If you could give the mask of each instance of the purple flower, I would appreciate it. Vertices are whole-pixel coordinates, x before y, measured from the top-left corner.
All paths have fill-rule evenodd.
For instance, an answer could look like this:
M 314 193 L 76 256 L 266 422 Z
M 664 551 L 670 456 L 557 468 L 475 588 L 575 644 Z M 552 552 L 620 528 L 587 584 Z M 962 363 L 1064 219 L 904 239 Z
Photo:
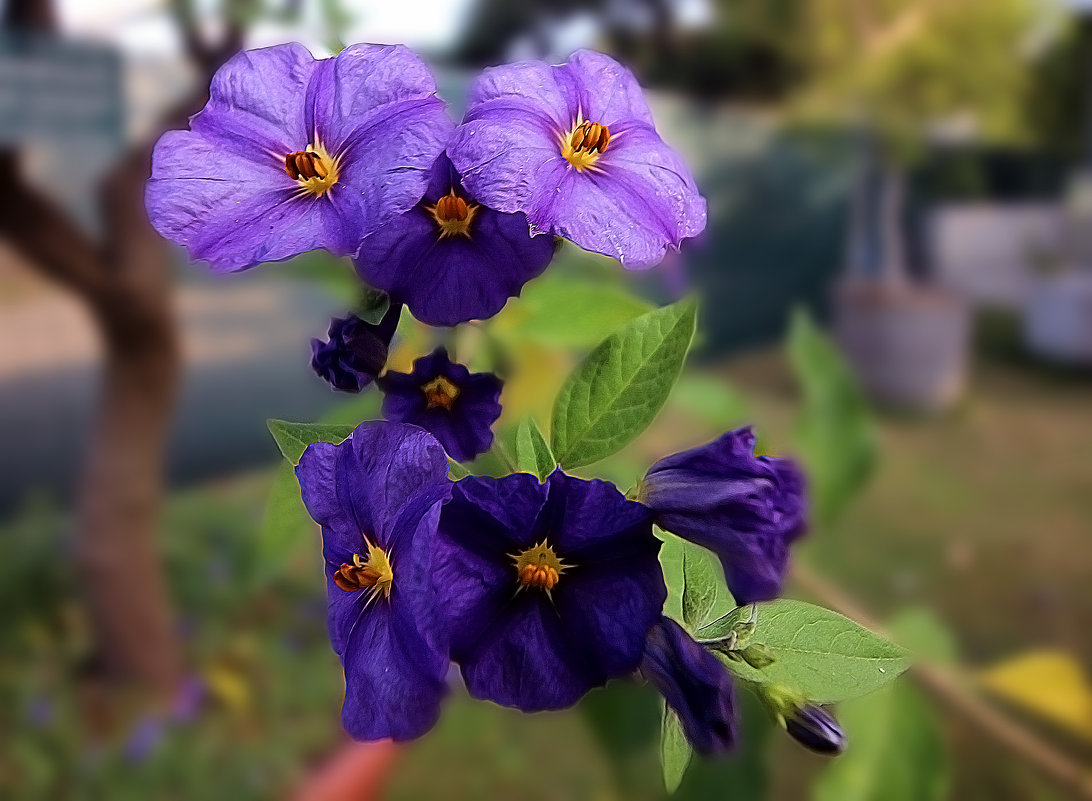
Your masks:
M 792 460 L 752 455 L 756 439 L 749 427 L 728 432 L 709 444 L 661 459 L 649 470 L 642 485 L 641 500 L 653 510 L 658 526 L 714 551 L 722 562 L 729 587 L 740 605 L 778 596 L 787 565 L 789 545 L 805 531 L 806 499 L 804 477 Z
M 315 373 L 330 384 L 335 390 L 358 393 L 375 380 L 386 364 L 389 345 L 397 327 L 401 312 L 401 304 L 392 304 L 382 319 L 378 324 L 371 324 L 352 314 L 344 318 L 332 318 L 328 333 L 329 340 L 311 339 L 312 357 L 311 366 Z
M 677 715 L 688 740 L 695 750 L 705 754 L 722 753 L 731 748 L 735 737 L 734 693 L 730 674 L 714 655 L 696 642 L 675 621 L 662 617 L 649 633 L 641 666 L 641 673 L 657 687 L 668 705 Z
M 122 748 L 122 753 L 125 761 L 131 764 L 141 764 L 146 762 L 160 746 L 166 734 L 166 724 L 160 715 L 148 714 L 139 719 L 131 731 Z
M 236 271 L 322 247 L 338 254 L 352 254 L 365 236 L 418 202 L 427 186 L 426 171 L 446 145 L 453 127 L 435 93 L 435 80 L 417 56 L 403 46 L 353 45 L 331 59 L 315 60 L 304 46 L 294 43 L 240 53 L 227 62 L 213 77 L 208 105 L 190 120 L 190 130 L 166 132 L 156 145 L 146 199 L 150 220 L 163 236 L 187 248 L 192 258 L 208 260 L 214 272 Z
M 642 91 L 631 72 L 608 56 L 593 51 L 578 51 L 563 65 L 553 67 L 537 61 L 512 64 L 486 70 L 473 86 L 467 115 L 446 150 L 471 197 L 501 212 L 525 212 L 533 234 L 550 233 L 568 239 L 583 248 L 619 258 L 626 267 L 647 267 L 660 262 L 668 248 L 678 248 L 683 239 L 699 234 L 706 225 L 706 205 L 682 159 L 658 136 Z
M 802 745 L 815 752 L 827 755 L 836 755 L 842 753 L 846 745 L 846 736 L 836 720 L 822 708 L 811 704 L 806 704 L 797 708 L 794 713 L 785 718 L 786 731 Z
M 448 659 L 444 632 L 436 623 L 438 616 L 430 577 L 435 534 L 440 508 L 450 494 L 446 458 L 438 443 L 426 432 L 412 426 L 381 422 L 364 422 L 340 445 L 317 443 L 308 446 L 297 468 L 303 500 L 311 516 L 321 525 L 328 596 L 328 625 L 331 641 L 345 668 L 346 691 L 342 717 L 346 730 L 357 739 L 412 739 L 429 730 L 438 717 Z
M 524 284 L 544 270 L 554 254 L 553 241 L 551 237 L 530 237 L 526 215 L 519 213 L 504 214 L 491 210 L 467 194 L 447 157 L 442 154 L 433 166 L 429 186 L 421 203 L 366 238 L 355 258 L 356 269 L 367 283 L 382 289 L 406 303 L 416 318 L 431 325 L 451 326 L 473 319 L 493 317 L 504 305 L 508 297 L 518 296 Z
M 590 689 L 637 670 L 649 629 L 659 618 L 667 594 L 657 559 L 659 543 L 652 534 L 650 513 L 644 506 L 628 500 L 609 482 L 578 480 L 556 470 L 543 484 L 533 475 L 518 473 L 499 478 L 469 477 L 456 482 L 452 499 L 442 512 L 433 571 L 451 635 L 451 656 L 460 666 L 470 695 L 527 711 L 559 709 L 572 705 Z
M 501 414 L 500 396 L 502 381 L 491 373 L 472 373 L 463 365 L 449 361 L 445 348 L 439 348 L 431 354 L 416 360 L 411 373 L 388 372 L 377 381 L 385 396 L 382 407 L 383 415 L 389 420 L 417 425 L 432 433 L 455 461 L 466 461 L 488 450 L 493 442 L 492 425 Z

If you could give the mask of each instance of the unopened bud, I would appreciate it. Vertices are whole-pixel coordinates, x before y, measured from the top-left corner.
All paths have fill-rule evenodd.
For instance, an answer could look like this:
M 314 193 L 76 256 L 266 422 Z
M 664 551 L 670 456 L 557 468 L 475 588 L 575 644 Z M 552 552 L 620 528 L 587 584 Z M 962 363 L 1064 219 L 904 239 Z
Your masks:
M 785 719 L 786 730 L 800 744 L 817 753 L 828 755 L 839 755 L 846 747 L 846 736 L 833 716 L 820 707 L 812 704 L 807 704 L 796 709 L 794 713 Z

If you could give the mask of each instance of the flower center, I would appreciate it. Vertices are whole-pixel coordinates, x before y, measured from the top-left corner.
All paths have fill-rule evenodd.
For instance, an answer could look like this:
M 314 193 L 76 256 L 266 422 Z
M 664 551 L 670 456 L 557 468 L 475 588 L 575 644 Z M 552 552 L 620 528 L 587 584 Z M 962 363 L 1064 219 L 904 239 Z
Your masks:
M 457 195 L 453 188 L 449 194 L 440 198 L 435 205 L 426 208 L 432 215 L 441 230 L 441 238 L 459 235 L 470 237 L 469 227 L 477 210 L 477 205 L 469 204 L 465 199 Z
M 578 171 L 592 168 L 607 148 L 611 138 L 609 128 L 601 123 L 589 121 L 580 121 L 567 135 L 563 135 L 561 142 L 562 154 L 567 161 Z
M 353 554 L 353 563 L 343 563 L 334 575 L 334 582 L 342 591 L 353 592 L 369 588 L 373 596 L 382 593 L 385 597 L 389 597 L 393 582 L 393 569 L 389 558 L 385 551 L 364 538 L 368 549 L 368 560 L 363 559 L 360 554 Z
M 548 593 L 558 584 L 560 576 L 571 566 L 562 563 L 552 548 L 544 541 L 512 557 L 515 561 L 517 576 L 521 586 L 542 589 Z
M 453 382 L 443 376 L 439 376 L 422 385 L 421 389 L 425 396 L 428 409 L 441 408 L 450 412 L 461 391 Z
M 317 196 L 323 196 L 339 179 L 338 161 L 327 152 L 320 143 L 307 146 L 306 150 L 289 153 L 285 158 L 285 168 L 288 175 L 298 182 L 303 192 Z

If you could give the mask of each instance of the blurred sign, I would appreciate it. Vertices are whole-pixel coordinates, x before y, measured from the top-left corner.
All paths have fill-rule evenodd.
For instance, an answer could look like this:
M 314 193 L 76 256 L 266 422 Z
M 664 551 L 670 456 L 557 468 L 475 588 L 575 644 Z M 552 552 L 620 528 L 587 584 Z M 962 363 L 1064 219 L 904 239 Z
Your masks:
M 6 32 L 0 34 L 0 145 L 20 145 L 39 140 L 98 139 L 113 143 L 120 141 L 122 134 L 121 59 L 115 50 L 98 45 L 72 42 L 45 35 Z

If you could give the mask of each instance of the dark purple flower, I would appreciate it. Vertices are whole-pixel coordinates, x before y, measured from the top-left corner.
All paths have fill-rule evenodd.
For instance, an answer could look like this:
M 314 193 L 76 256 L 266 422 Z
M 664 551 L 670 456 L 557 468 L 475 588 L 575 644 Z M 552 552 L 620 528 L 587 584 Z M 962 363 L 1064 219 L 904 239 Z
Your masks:
M 342 715 L 344 727 L 354 738 L 407 740 L 421 735 L 435 723 L 445 688 L 444 678 L 448 663 L 446 639 L 440 625 L 430 575 L 435 533 L 441 506 L 451 493 L 443 449 L 427 432 L 412 426 L 374 421 L 361 424 L 342 444 L 314 443 L 307 448 L 297 468 L 304 504 L 322 530 L 328 597 L 328 626 L 332 644 L 345 669 L 346 691 Z
M 383 415 L 389 420 L 417 425 L 432 433 L 455 461 L 466 461 L 488 450 L 493 442 L 492 425 L 501 414 L 500 394 L 502 389 L 502 381 L 491 373 L 471 373 L 464 365 L 451 362 L 444 348 L 439 348 L 431 354 L 415 360 L 411 373 L 388 372 L 377 381 L 385 395 L 382 408 Z
M 659 137 L 641 89 L 631 72 L 604 54 L 585 50 L 573 54 L 565 65 L 550 66 L 540 62 L 516 63 L 486 70 L 473 86 L 468 110 L 447 151 L 468 192 L 481 203 L 502 212 L 525 212 L 533 234 L 548 233 L 567 238 L 583 248 L 619 258 L 626 267 L 647 267 L 660 262 L 668 248 L 678 248 L 683 239 L 699 234 L 706 225 L 706 205 L 681 157 Z
M 778 596 L 787 565 L 789 545 L 805 531 L 806 507 L 804 476 L 792 460 L 753 455 L 755 439 L 750 427 L 728 432 L 711 443 L 661 459 L 649 471 L 642 484 L 641 500 L 654 511 L 657 524 L 666 530 L 714 551 L 722 562 L 729 588 L 740 605 Z
M 590 689 L 638 669 L 648 631 L 659 618 L 667 594 L 657 558 L 660 543 L 652 534 L 650 513 L 644 506 L 626 499 L 611 483 L 575 479 L 557 470 L 543 484 L 533 475 L 518 473 L 499 478 L 469 477 L 456 483 L 451 501 L 442 512 L 433 571 L 451 635 L 451 657 L 459 664 L 471 695 L 528 711 L 559 709 L 572 705 Z
M 352 314 L 344 318 L 332 318 L 328 333 L 328 341 L 311 339 L 312 358 L 311 366 L 315 373 L 335 389 L 346 392 L 359 392 L 375 380 L 386 364 L 389 345 L 397 327 L 401 312 L 401 304 L 392 304 L 378 324 L 371 324 Z
M 723 753 L 732 747 L 735 736 L 734 692 L 730 674 L 715 656 L 691 638 L 677 622 L 665 617 L 650 629 L 641 666 L 641 673 L 656 686 L 668 705 L 677 715 L 688 740 L 695 749 L 704 754 Z
M 218 71 L 211 82 L 209 103 L 190 122 L 190 131 L 169 131 L 157 142 L 145 201 L 152 224 L 165 237 L 187 248 L 192 258 L 208 260 L 216 272 L 240 271 L 262 262 L 281 260 L 321 247 L 338 254 L 353 254 L 365 236 L 417 203 L 427 186 L 426 172 L 446 144 L 453 129 L 428 68 L 406 47 L 362 44 L 346 48 L 333 58 L 317 61 L 298 43 L 238 53 Z
M 171 717 L 175 722 L 184 723 L 189 723 L 196 719 L 201 707 L 208 695 L 208 689 L 203 679 L 196 675 L 190 675 L 185 678 L 175 694 L 171 709 Z
M 842 753 L 846 745 L 846 737 L 836 720 L 822 708 L 811 704 L 807 704 L 797 708 L 793 714 L 785 718 L 786 731 L 802 745 L 815 752 L 827 755 L 836 755 Z
M 525 283 L 545 270 L 554 252 L 552 237 L 530 237 L 526 215 L 519 213 L 505 214 L 491 210 L 466 193 L 448 158 L 442 154 L 433 166 L 429 186 L 421 203 L 365 238 L 355 259 L 356 270 L 368 284 L 381 288 L 408 305 L 415 318 L 431 325 L 451 326 L 474 319 L 485 319 L 497 313 L 509 297 L 518 296 Z

